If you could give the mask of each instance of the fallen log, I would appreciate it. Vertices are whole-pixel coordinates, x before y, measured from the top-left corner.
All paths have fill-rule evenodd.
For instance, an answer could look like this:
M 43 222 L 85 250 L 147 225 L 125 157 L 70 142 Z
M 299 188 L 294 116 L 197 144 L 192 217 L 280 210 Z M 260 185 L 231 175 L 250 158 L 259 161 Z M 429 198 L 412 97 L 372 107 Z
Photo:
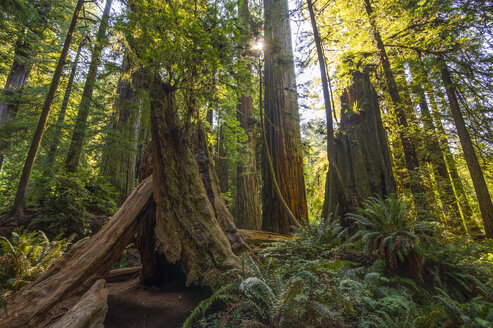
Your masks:
M 105 278 L 108 283 L 120 282 L 123 281 L 128 280 L 141 273 L 142 266 L 137 266 L 135 267 L 123 268 L 112 270 L 107 274 Z
M 150 177 L 141 183 L 132 193 L 118 211 L 98 233 L 77 247 L 72 248 L 58 263 L 39 279 L 9 299 L 7 307 L 8 315 L 0 313 L 0 327 L 18 328 L 31 327 L 36 327 L 48 310 L 69 296 L 84 292 L 98 280 L 107 275 L 115 261 L 119 258 L 125 248 L 136 232 L 140 219 L 140 214 L 148 205 L 152 195 L 152 181 Z
M 273 242 L 279 239 L 286 240 L 296 238 L 291 236 L 287 235 L 280 234 L 272 232 L 253 230 L 239 229 L 240 233 L 242 233 L 247 243 L 251 245 L 257 245 L 265 243 Z
M 101 279 L 96 281 L 90 289 L 83 295 L 78 303 L 74 306 L 61 318 L 49 327 L 52 328 L 104 328 L 104 322 L 108 308 L 107 302 L 109 291 L 105 286 L 105 279 Z

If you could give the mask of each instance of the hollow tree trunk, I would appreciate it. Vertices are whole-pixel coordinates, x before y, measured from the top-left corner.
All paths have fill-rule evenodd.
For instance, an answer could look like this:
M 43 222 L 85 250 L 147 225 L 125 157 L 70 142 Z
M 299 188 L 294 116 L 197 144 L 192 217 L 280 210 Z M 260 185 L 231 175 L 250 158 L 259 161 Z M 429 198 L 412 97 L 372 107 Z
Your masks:
M 216 218 L 215 213 L 199 175 L 199 169 L 188 144 L 187 136 L 180 125 L 175 99 L 175 91 L 173 87 L 162 82 L 159 76 L 155 74 L 152 79 L 150 90 L 151 108 L 151 124 L 153 159 L 153 193 L 156 206 L 156 220 L 154 232 L 157 243 L 157 250 L 166 257 L 168 262 L 177 266 L 185 275 L 187 284 L 198 284 L 214 287 L 216 283 L 215 278 L 221 277 L 222 271 L 239 266 L 240 261 L 233 253 L 231 247 Z
M 133 68 L 129 54 L 124 54 L 123 72 L 118 85 L 117 91 L 118 97 L 115 103 L 115 110 L 117 117 L 109 134 L 107 142 L 105 146 L 102 164 L 102 170 L 104 175 L 110 178 L 110 180 L 120 193 L 117 200 L 119 204 L 123 203 L 127 196 L 131 193 L 135 186 L 136 176 L 137 148 L 143 104 L 142 97 L 143 88 L 146 86 L 147 77 L 144 71 Z M 130 78 L 124 77 L 130 74 Z
M 345 88 L 341 97 L 341 125 L 335 139 L 336 163 L 340 171 L 340 175 L 346 194 L 352 203 L 353 208 L 359 206 L 365 198 L 376 195 L 386 196 L 397 191 L 392 171 L 390 156 L 380 112 L 377 93 L 371 84 L 368 76 L 356 71 L 353 75 L 353 81 L 351 85 Z M 330 211 L 335 211 L 338 205 L 336 186 L 331 174 L 328 185 L 330 189 L 328 202 Z
M 276 193 L 273 178 L 277 179 L 280 191 L 289 208 L 298 221 L 306 222 L 308 217 L 303 170 L 303 162 L 297 97 L 293 54 L 289 21 L 288 5 L 286 0 L 265 0 L 264 4 L 265 26 L 265 105 L 265 126 L 268 150 L 270 151 L 275 177 L 271 177 L 271 170 L 264 161 L 263 169 L 264 183 L 262 196 L 263 200 L 263 219 L 262 226 L 264 230 L 282 233 L 287 233 L 292 224 L 288 214 Z M 264 148 L 264 154 L 268 151 Z
M 53 101 L 58 87 L 65 63 L 80 12 L 84 2 L 83 0 L 78 0 L 76 5 L 71 23 L 67 33 L 63 48 L 55 70 L 49 90 L 43 106 L 38 124 L 34 134 L 32 143 L 31 144 L 21 176 L 13 207 L 10 214 L 15 217 L 23 214 L 27 190 L 34 163 L 40 146 Z
M 71 71 L 69 77 L 64 96 L 60 110 L 58 114 L 57 122 L 54 128 L 53 136 L 47 156 L 47 169 L 52 170 L 56 157 L 56 152 L 58 148 L 60 142 L 60 138 L 62 127 L 64 121 L 70 98 L 74 81 L 76 74 L 81 52 L 85 44 L 85 40 L 80 42 L 75 58 L 73 62 Z
M 72 295 L 85 292 L 99 279 L 104 277 L 111 269 L 115 261 L 119 258 L 123 251 L 135 234 L 138 225 L 142 218 L 142 211 L 149 206 L 152 195 L 152 178 L 147 178 L 139 186 L 127 199 L 120 209 L 98 233 L 80 245 L 71 249 L 59 262 L 40 278 L 13 296 L 8 302 L 7 308 L 9 316 L 5 317 L 2 312 L 0 316 L 0 326 L 13 328 L 38 327 L 43 318 L 51 308 Z
M 373 13 L 373 9 L 369 0 L 363 0 L 370 23 L 374 39 L 376 43 L 382 67 L 384 71 L 385 82 L 392 102 L 399 127 L 399 134 L 403 148 L 406 166 L 410 179 L 410 185 L 414 200 L 419 212 L 430 209 L 426 196 L 425 189 L 419 175 L 419 163 L 415 147 L 408 133 L 408 122 L 406 117 L 404 105 L 400 97 L 397 86 L 387 53 L 375 20 Z
M 460 109 L 456 94 L 455 88 L 446 64 L 442 57 L 440 60 L 442 79 L 446 89 L 451 111 L 464 155 L 465 160 L 468 167 L 475 190 L 479 205 L 485 231 L 488 237 L 493 238 L 493 204 L 478 160 L 470 136 L 468 132 L 462 115 Z
M 248 93 L 252 86 L 245 86 L 248 91 L 244 93 L 240 96 L 237 108 L 236 116 L 247 137 L 246 141 L 242 142 L 240 147 L 243 151 L 244 155 L 247 159 L 238 163 L 237 172 L 236 225 L 240 228 L 256 230 L 261 230 L 261 224 L 260 202 L 258 190 L 256 155 L 256 120 L 254 116 L 253 99 Z M 250 23 L 250 19 L 249 4 L 248 0 L 240 0 L 238 5 L 239 17 L 240 23 L 243 29 L 241 44 L 248 49 L 252 38 L 252 27 Z M 244 52 L 248 62 L 247 69 L 251 71 L 252 54 L 247 51 Z
M 87 125 L 87 121 L 91 106 L 91 102 L 97 75 L 97 70 L 100 63 L 102 51 L 112 3 L 113 0 L 106 0 L 106 3 L 101 21 L 96 37 L 96 40 L 92 50 L 91 59 L 81 100 L 72 136 L 65 163 L 65 168 L 67 172 L 76 172 L 83 146 Z

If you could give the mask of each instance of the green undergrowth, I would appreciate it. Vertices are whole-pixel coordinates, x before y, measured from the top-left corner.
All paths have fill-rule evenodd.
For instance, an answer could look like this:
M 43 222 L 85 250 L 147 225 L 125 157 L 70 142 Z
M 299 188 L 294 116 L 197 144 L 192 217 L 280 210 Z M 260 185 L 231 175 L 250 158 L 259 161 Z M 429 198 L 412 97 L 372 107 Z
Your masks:
M 477 241 L 444 233 L 442 228 L 438 229 L 413 222 L 406 203 L 394 196 L 385 199 L 375 198 L 369 199 L 356 214 L 350 216 L 359 224 L 359 232 L 349 239 L 343 227 L 330 220 L 321 219 L 293 233 L 299 238 L 273 243 L 261 252 L 260 260 L 249 256 L 243 258 L 243 268 L 231 271 L 231 282 L 219 289 L 208 299 L 202 302 L 189 316 L 183 327 L 357 327 L 493 327 L 493 241 Z

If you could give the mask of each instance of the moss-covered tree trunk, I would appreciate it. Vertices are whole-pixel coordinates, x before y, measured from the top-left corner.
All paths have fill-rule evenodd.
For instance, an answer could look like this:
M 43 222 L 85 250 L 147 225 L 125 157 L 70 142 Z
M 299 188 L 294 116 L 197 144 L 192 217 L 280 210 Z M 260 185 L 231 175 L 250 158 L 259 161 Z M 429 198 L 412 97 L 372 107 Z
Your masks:
M 351 85 L 345 88 L 341 97 L 341 126 L 335 137 L 336 161 L 346 194 L 355 208 L 364 199 L 377 194 L 383 196 L 396 192 L 396 186 L 392 171 L 390 156 L 380 112 L 377 93 L 371 84 L 368 76 L 356 71 L 353 75 L 353 81 Z M 330 212 L 335 212 L 339 205 L 335 183 L 332 179 L 332 175 L 328 175 L 329 179 L 328 185 L 330 189 L 328 203 Z
M 265 92 L 265 126 L 268 149 L 264 149 L 264 155 L 268 150 L 271 155 L 275 177 L 272 176 L 268 163 L 264 160 L 263 173 L 264 180 L 263 193 L 263 215 L 262 226 L 263 230 L 284 233 L 288 233 L 292 224 L 289 216 L 277 194 L 275 188 L 274 179 L 276 179 L 281 193 L 287 205 L 298 221 L 305 223 L 308 217 L 305 189 L 298 106 L 293 54 L 289 21 L 288 5 L 286 0 L 265 0 L 264 4 L 265 26 L 265 72 L 264 76 Z
M 161 81 L 160 76 L 154 74 L 150 88 L 151 112 L 151 124 L 153 163 L 153 193 L 156 206 L 156 215 L 154 231 L 154 237 L 156 242 L 155 249 L 159 254 L 164 255 L 168 263 L 183 272 L 187 284 L 199 284 L 213 287 L 217 283 L 215 279 L 220 277 L 225 270 L 239 266 L 240 262 L 233 252 L 230 244 L 219 223 L 199 174 L 199 168 L 190 147 L 187 133 L 181 125 L 176 106 L 175 89 L 171 86 Z

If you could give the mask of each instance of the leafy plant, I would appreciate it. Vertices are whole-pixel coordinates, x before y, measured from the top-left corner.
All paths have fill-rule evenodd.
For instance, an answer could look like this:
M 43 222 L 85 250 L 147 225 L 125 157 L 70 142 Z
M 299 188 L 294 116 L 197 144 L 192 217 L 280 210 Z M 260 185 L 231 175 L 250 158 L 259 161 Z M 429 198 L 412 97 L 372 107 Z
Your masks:
M 42 231 L 30 232 L 23 230 L 13 232 L 10 240 L 4 237 L 0 237 L 0 288 L 3 290 L 18 290 L 27 284 L 33 281 L 46 271 L 64 255 L 73 240 L 74 236 L 67 239 L 54 238 L 51 242 Z
M 365 249 L 368 255 L 372 258 L 379 257 L 385 260 L 388 271 L 392 273 L 397 272 L 404 274 L 408 272 L 415 281 L 421 284 L 424 283 L 421 272 L 423 261 L 421 255 L 417 251 L 417 245 L 419 238 L 415 231 L 425 228 L 429 224 L 409 224 L 408 220 L 409 206 L 402 198 L 399 198 L 394 194 L 383 199 L 380 197 L 371 197 L 363 203 L 362 207 L 358 209 L 358 214 L 349 213 L 348 216 L 356 220 L 360 228 L 353 238 L 361 237 L 365 242 Z

